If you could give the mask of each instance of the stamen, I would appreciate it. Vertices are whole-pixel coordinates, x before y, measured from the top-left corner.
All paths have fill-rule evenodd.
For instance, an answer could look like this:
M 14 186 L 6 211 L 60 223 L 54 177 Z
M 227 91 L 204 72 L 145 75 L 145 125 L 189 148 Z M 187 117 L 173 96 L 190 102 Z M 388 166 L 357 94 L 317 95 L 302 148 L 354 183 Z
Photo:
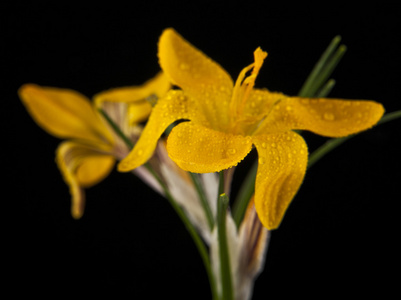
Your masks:
M 236 121 L 244 110 L 247 101 L 253 88 L 258 74 L 263 64 L 264 59 L 267 57 L 267 53 L 263 51 L 259 46 L 254 52 L 254 62 L 243 69 L 240 73 L 236 81 L 234 86 L 232 99 L 230 107 L 230 112 L 232 117 L 233 127 L 231 130 L 235 131 L 237 126 L 240 125 Z M 250 76 L 246 76 L 246 74 L 252 69 Z

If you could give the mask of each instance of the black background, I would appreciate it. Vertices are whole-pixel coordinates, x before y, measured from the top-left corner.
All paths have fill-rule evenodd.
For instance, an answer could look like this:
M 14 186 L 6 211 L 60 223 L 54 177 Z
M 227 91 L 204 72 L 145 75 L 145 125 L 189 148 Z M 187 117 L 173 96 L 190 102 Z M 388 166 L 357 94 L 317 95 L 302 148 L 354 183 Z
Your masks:
M 159 71 L 156 54 L 158 37 L 164 28 L 173 27 L 188 40 L 220 64 L 235 78 L 243 67 L 252 62 L 252 52 L 258 46 L 270 53 L 257 80 L 257 86 L 295 95 L 317 59 L 333 37 L 340 33 L 349 50 L 333 75 L 337 82 L 331 97 L 378 100 L 390 112 L 400 109 L 399 82 L 399 10 L 396 4 L 366 4 L 359 6 L 342 5 L 337 2 L 317 5 L 266 1 L 247 1 L 240 4 L 211 1 L 165 4 L 149 0 L 141 3 L 122 5 L 115 1 L 102 5 L 2 4 L 1 48 L 2 132 L 2 156 L 3 248 L 8 253 L 2 257 L 8 285 L 17 294 L 28 292 L 32 295 L 104 295 L 111 293 L 137 299 L 151 299 L 163 296 L 178 299 L 210 299 L 207 279 L 201 260 L 188 234 L 167 202 L 132 175 L 113 172 L 105 181 L 87 191 L 87 205 L 84 217 L 77 222 L 69 216 L 70 195 L 54 162 L 54 152 L 60 141 L 41 130 L 31 119 L 17 97 L 17 88 L 26 82 L 75 89 L 90 97 L 98 92 L 112 87 L 141 84 Z M 280 228 L 273 232 L 264 271 L 255 284 L 254 299 L 284 297 L 295 294 L 320 299 L 332 294 L 362 296 L 378 292 L 382 297 L 399 283 L 389 270 L 399 268 L 397 241 L 399 235 L 396 208 L 400 198 L 399 120 L 361 134 L 334 151 L 309 170 L 301 189 L 291 205 Z M 323 138 L 305 134 L 311 152 L 323 142 Z M 239 171 L 236 181 L 242 180 Z

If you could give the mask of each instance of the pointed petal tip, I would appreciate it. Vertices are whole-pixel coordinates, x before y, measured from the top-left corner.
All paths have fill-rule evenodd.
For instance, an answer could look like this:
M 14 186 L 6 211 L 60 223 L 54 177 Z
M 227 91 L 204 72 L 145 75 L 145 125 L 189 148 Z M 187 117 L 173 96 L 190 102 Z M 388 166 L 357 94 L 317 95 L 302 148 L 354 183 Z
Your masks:
M 128 161 L 124 159 L 117 164 L 117 170 L 120 172 L 124 172 L 122 173 L 128 172 L 136 168 L 135 165 L 133 165 Z
M 79 220 L 81 219 L 83 215 L 83 211 L 78 210 L 73 207 L 71 209 L 71 216 L 74 218 L 72 219 Z

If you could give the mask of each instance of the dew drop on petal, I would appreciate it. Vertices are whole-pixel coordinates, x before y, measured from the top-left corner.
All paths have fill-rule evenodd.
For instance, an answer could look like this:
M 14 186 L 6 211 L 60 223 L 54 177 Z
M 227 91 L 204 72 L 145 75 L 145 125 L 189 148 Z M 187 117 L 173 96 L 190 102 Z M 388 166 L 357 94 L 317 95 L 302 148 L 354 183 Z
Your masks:
M 231 148 L 227 150 L 227 154 L 228 154 L 232 155 L 236 153 L 236 149 Z
M 323 118 L 328 121 L 333 121 L 335 118 L 334 114 L 326 112 L 325 114 L 324 112 Z
M 180 69 L 183 70 L 188 70 L 189 69 L 189 65 L 185 63 L 181 63 L 179 66 Z
M 258 161 L 260 165 L 261 164 L 264 164 L 265 163 L 265 159 L 262 157 L 260 157 Z

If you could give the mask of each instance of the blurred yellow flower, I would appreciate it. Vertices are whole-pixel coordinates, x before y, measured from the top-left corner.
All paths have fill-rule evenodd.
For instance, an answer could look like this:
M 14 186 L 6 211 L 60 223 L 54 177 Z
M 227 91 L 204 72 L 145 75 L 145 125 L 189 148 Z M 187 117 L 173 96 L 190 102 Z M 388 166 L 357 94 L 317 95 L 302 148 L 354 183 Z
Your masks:
M 254 83 L 267 53 L 258 48 L 254 53 L 254 62 L 241 71 L 235 84 L 225 70 L 185 40 L 172 29 L 166 29 L 160 37 L 158 54 L 162 70 L 180 90 L 171 90 L 166 97 L 159 99 L 151 114 L 142 134 L 133 150 L 118 166 L 120 171 L 129 171 L 145 163 L 151 156 L 161 135 L 169 125 L 178 120 L 186 120 L 173 128 L 168 138 L 167 149 L 169 157 L 183 169 L 195 173 L 217 172 L 237 165 L 251 150 L 254 144 L 258 153 L 258 168 L 255 186 L 255 207 L 262 224 L 270 230 L 278 227 L 288 206 L 296 193 L 304 178 L 308 157 L 307 147 L 303 138 L 292 130 L 308 130 L 323 136 L 338 137 L 349 135 L 370 128 L 380 119 L 384 112 L 382 105 L 372 101 L 351 101 L 335 99 L 318 99 L 291 97 L 264 89 L 254 89 Z
M 92 105 L 87 97 L 73 90 L 49 87 L 43 87 L 33 84 L 25 84 L 19 90 L 19 96 L 30 114 L 37 124 L 50 134 L 61 139 L 69 139 L 60 144 L 56 152 L 56 162 L 66 182 L 69 186 L 72 198 L 71 209 L 72 216 L 77 219 L 83 216 L 85 201 L 84 189 L 98 183 L 108 175 L 114 166 L 116 159 L 120 160 L 128 154 L 129 150 L 99 113 L 97 108 L 102 108 L 133 142 L 138 139 L 141 130 L 135 125 L 139 122 L 145 120 L 151 111 L 151 106 L 145 98 L 150 96 L 160 97 L 165 94 L 171 85 L 163 73 L 159 73 L 154 79 L 150 80 L 141 87 L 127 87 L 114 89 L 95 95 Z

